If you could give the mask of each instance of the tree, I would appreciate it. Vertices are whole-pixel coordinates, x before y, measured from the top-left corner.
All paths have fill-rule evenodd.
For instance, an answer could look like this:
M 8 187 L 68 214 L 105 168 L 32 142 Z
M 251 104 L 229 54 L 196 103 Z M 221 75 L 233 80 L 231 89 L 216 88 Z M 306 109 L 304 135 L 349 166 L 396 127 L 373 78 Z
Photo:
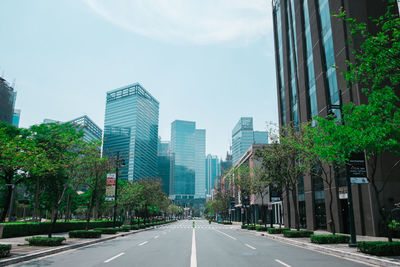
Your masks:
M 256 196 L 260 196 L 261 200 L 261 215 L 266 227 L 266 221 L 264 209 L 264 197 L 270 193 L 270 186 L 272 186 L 272 180 L 268 172 L 264 170 L 265 169 L 261 166 L 257 167 L 253 167 L 251 172 L 253 173 L 253 191 Z M 271 220 L 272 222 L 272 217 Z
M 86 153 L 82 155 L 81 162 L 77 169 L 74 183 L 80 185 L 84 185 L 90 189 L 91 196 L 88 205 L 86 217 L 87 222 L 86 229 L 88 229 L 91 215 L 93 210 L 93 206 L 99 201 L 101 196 L 100 194 L 101 188 L 105 187 L 106 180 L 106 176 L 107 172 L 113 168 L 111 161 L 106 157 L 100 157 L 100 143 L 94 142 L 89 144 L 86 150 Z
M 7 186 L 6 194 L 3 206 L 3 210 L 0 216 L 0 222 L 4 222 L 8 212 L 11 200 L 12 193 L 15 187 L 26 179 L 28 167 L 32 170 L 40 169 L 42 165 L 34 163 L 35 155 L 35 148 L 32 141 L 28 138 L 29 134 L 29 131 L 25 129 L 20 129 L 7 123 L 0 123 L 0 180 L 3 186 Z M 39 158 L 35 160 L 39 162 Z
M 52 223 L 49 229 L 48 237 L 51 237 L 58 217 L 58 212 L 66 191 L 69 186 L 72 179 L 76 174 L 78 167 L 82 162 L 82 155 L 84 155 L 88 146 L 89 145 L 82 140 L 83 135 L 83 131 L 77 129 L 77 126 L 69 123 L 60 124 L 56 123 L 36 125 L 31 127 L 32 137 L 36 142 L 38 147 L 44 152 L 42 156 L 45 159 L 42 161 L 43 169 L 40 173 L 37 173 L 46 178 L 46 185 L 53 198 L 53 206 Z
M 121 188 L 119 192 L 118 201 L 121 207 L 128 211 L 128 214 L 131 215 L 133 210 L 138 210 L 143 206 L 145 202 L 143 193 L 144 187 L 144 186 L 138 183 L 134 182 L 126 182 Z

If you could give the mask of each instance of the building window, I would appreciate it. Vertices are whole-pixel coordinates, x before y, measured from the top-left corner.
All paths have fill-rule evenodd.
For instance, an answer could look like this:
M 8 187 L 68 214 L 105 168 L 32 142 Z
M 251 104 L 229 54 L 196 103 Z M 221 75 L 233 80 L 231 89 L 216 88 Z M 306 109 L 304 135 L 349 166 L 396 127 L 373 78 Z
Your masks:
M 282 38 L 282 24 L 281 9 L 280 4 L 277 4 L 275 9 L 276 19 L 277 32 L 278 48 L 278 64 L 279 73 L 278 71 L 279 77 L 279 82 L 278 80 L 280 96 L 281 112 L 281 120 L 283 124 L 286 124 L 286 116 L 285 95 L 285 91 L 283 73 L 283 59 Z

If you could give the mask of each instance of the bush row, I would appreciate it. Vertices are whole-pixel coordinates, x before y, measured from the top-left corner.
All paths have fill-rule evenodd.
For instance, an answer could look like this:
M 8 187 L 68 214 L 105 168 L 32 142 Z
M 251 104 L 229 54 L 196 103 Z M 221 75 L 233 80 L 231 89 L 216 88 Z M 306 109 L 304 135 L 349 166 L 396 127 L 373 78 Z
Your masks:
M 345 243 L 349 243 L 350 237 L 346 235 L 334 234 L 336 235 L 331 234 L 328 234 L 324 235 L 312 235 L 311 234 L 310 239 L 312 243 L 323 244 L 332 244 Z
M 0 244 L 0 258 L 6 257 L 10 255 L 11 245 L 8 245 Z
M 400 241 L 389 242 L 385 241 L 365 241 L 363 242 L 359 242 L 358 241 L 357 246 L 359 250 L 360 251 L 364 253 L 380 256 L 399 256 L 400 254 Z
M 101 231 L 97 230 L 74 230 L 69 232 L 69 237 L 72 238 L 100 238 L 102 233 Z
M 24 240 L 28 241 L 30 246 L 57 246 L 62 245 L 62 242 L 66 240 L 64 237 L 51 237 L 53 238 L 45 237 L 33 237 L 31 238 L 27 238 Z
M 284 232 L 282 231 L 291 230 L 288 228 L 267 228 L 268 233 L 271 234 L 281 234 Z
M 3 231 L 2 238 L 16 237 L 21 236 L 30 236 L 34 235 L 47 234 L 49 230 L 51 223 L 49 222 L 27 222 L 25 223 L 3 223 L 4 226 Z M 57 222 L 55 226 L 54 233 L 67 232 L 74 230 L 82 230 L 86 228 L 86 221 L 71 221 L 69 222 Z M 102 228 L 114 226 L 112 221 L 93 221 L 89 223 L 89 229 L 96 228 Z M 122 224 L 119 220 L 116 225 L 120 226 Z
M 293 238 L 310 237 L 314 232 L 310 230 L 299 230 L 301 231 L 293 230 L 285 230 L 284 229 L 283 234 L 285 237 Z

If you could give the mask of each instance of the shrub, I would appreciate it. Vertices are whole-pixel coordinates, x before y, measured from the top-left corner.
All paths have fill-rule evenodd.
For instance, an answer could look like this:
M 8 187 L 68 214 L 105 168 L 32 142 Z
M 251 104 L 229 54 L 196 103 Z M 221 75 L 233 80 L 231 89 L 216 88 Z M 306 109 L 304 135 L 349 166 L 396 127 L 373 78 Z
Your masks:
M 256 226 L 256 231 L 267 231 L 267 227 L 263 226 Z
M 283 231 L 287 230 L 291 230 L 288 228 L 267 228 L 268 233 L 271 234 L 282 234 L 283 232 Z
M 350 237 L 346 235 L 342 235 L 334 234 L 336 235 L 330 234 L 326 234 L 328 235 L 312 235 L 311 234 L 310 239 L 312 243 L 323 244 L 330 244 L 345 243 L 349 243 Z
M 74 230 L 69 232 L 69 237 L 72 238 L 100 238 L 102 232 L 98 230 L 93 230 L 87 231 L 89 230 Z
M 62 242 L 66 240 L 64 237 L 50 237 L 52 238 L 46 237 L 33 237 L 31 238 L 27 238 L 24 240 L 28 241 L 30 246 L 58 246 L 62 245 Z
M 6 257 L 10 255 L 11 245 L 8 245 L 0 244 L 0 258 L 2 258 Z
M 100 232 L 103 234 L 116 234 L 119 230 L 119 228 L 95 228 L 94 230 L 102 231 Z
M 359 242 L 358 241 L 357 246 L 359 250 L 360 251 L 364 253 L 380 256 L 400 256 L 400 241 L 389 242 L 385 241 L 365 241 L 363 242 Z
M 230 225 L 233 223 L 228 221 L 223 221 L 222 224 L 226 225 Z
M 119 228 L 118 227 L 118 231 L 125 232 L 129 232 L 131 229 L 131 227 L 129 226 L 123 226 Z
M 146 227 L 146 225 L 142 224 L 140 224 L 139 227 L 141 229 L 145 229 Z
M 256 226 L 254 225 L 248 225 L 247 228 L 249 230 L 256 230 Z
M 247 229 L 247 225 L 241 225 L 241 229 Z
M 131 230 L 139 230 L 139 225 L 135 224 L 133 225 L 131 225 Z
M 15 237 L 22 236 L 28 236 L 44 234 L 48 233 L 51 222 L 20 222 L 18 223 L 3 223 L 4 226 L 3 231 L 3 238 Z M 55 226 L 54 233 L 67 232 L 74 230 L 82 230 L 86 229 L 86 221 L 71 221 L 69 222 L 57 222 Z M 90 229 L 94 228 L 98 228 L 113 227 L 113 221 L 92 221 L 88 224 Z M 117 221 L 117 226 L 123 225 L 121 221 Z
M 310 230 L 299 230 L 301 231 L 293 230 L 285 230 L 284 229 L 283 234 L 285 237 L 293 238 L 310 237 L 314 232 Z

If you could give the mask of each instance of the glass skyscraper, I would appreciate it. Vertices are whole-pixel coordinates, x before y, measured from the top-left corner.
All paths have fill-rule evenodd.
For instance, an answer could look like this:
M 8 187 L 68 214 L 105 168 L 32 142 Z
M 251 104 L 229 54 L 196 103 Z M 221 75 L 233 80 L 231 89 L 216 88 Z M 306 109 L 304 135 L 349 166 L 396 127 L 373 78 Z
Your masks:
M 6 80 L 1 77 L 0 78 L 0 122 L 6 122 L 11 124 L 13 121 L 14 106 L 16 97 L 16 93 L 13 88 Z
M 70 123 L 77 124 L 83 130 L 84 134 L 83 139 L 85 142 L 89 142 L 93 140 L 101 140 L 102 138 L 102 132 L 101 128 L 94 123 L 88 116 L 85 115 L 70 121 Z
M 158 177 L 161 178 L 162 186 L 163 191 L 168 195 L 169 195 L 170 178 L 170 143 L 169 141 L 161 141 L 161 139 L 159 139 L 158 148 Z
M 232 131 L 232 158 L 233 164 L 237 163 L 239 160 L 250 147 L 253 144 L 268 144 L 268 136 L 267 132 L 256 131 L 255 133 L 253 130 L 253 117 L 242 117 L 236 125 Z
M 184 199 L 205 198 L 206 183 L 205 180 L 205 130 L 196 129 L 196 122 L 176 120 L 171 125 L 171 139 L 170 154 L 171 158 L 170 183 L 170 197 L 176 200 Z
M 120 158 L 125 159 L 125 165 L 120 174 L 120 178 L 131 181 L 143 178 L 158 177 L 157 162 L 158 130 L 159 108 L 159 102 L 147 91 L 138 83 L 130 85 L 107 92 L 104 129 L 104 136 L 103 153 L 111 157 L 115 157 L 119 152 Z
M 220 176 L 221 174 L 220 162 L 217 156 L 214 156 L 209 154 L 206 158 L 206 165 L 205 163 L 206 171 L 206 193 L 207 195 L 211 195 L 212 191 L 213 188 L 214 190 L 214 186 L 216 178 Z

